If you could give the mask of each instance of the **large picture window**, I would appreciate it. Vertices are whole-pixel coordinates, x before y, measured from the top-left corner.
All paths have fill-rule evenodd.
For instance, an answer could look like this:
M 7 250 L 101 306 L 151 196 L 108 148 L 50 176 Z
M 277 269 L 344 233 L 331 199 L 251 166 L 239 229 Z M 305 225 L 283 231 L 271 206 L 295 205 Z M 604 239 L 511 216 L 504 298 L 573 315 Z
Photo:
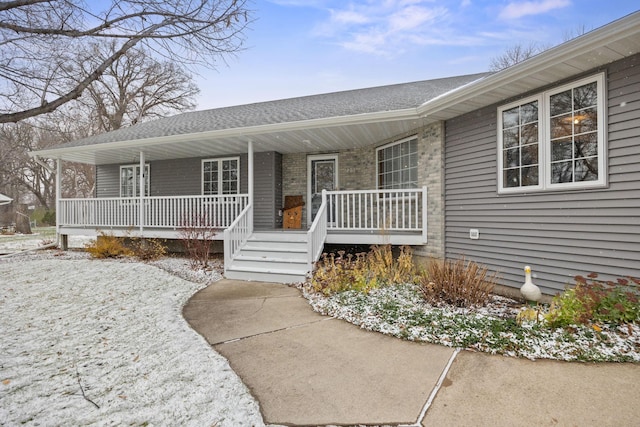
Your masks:
M 139 197 L 140 195 L 139 183 L 140 175 L 140 165 L 125 165 L 120 167 L 120 197 Z M 150 182 L 149 165 L 146 163 L 144 172 L 145 180 L 145 196 L 149 196 Z
M 498 135 L 499 191 L 503 193 L 593 187 L 606 185 L 604 122 L 604 75 L 600 75 L 581 80 L 502 107 L 498 109 Z
M 214 195 L 235 194 L 239 194 L 239 187 L 240 161 L 238 157 L 232 158 L 210 159 L 202 160 L 202 195 Z
M 418 187 L 418 141 L 416 136 L 386 145 L 377 149 L 377 171 L 378 189 L 406 189 Z

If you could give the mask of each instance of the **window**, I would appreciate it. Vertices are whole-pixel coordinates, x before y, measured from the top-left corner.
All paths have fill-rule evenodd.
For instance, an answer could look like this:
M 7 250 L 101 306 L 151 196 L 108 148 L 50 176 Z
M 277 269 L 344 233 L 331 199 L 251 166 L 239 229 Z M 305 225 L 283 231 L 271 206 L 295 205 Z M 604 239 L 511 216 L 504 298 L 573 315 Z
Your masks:
M 240 163 L 239 158 L 235 157 L 236 158 L 208 159 L 202 161 L 202 191 L 203 195 L 239 194 L 239 171 Z
M 418 155 L 417 148 L 418 142 L 415 136 L 410 138 L 386 145 L 377 149 L 377 176 L 379 189 L 397 189 L 418 188 Z
M 140 173 L 140 165 L 126 165 L 120 167 L 120 197 L 139 197 L 140 195 L 139 185 Z M 146 163 L 144 172 L 145 180 L 145 196 L 149 196 L 150 182 L 149 165 Z
M 594 187 L 605 185 L 604 94 L 604 76 L 600 75 L 581 80 L 502 107 L 498 109 L 499 189 L 501 193 Z

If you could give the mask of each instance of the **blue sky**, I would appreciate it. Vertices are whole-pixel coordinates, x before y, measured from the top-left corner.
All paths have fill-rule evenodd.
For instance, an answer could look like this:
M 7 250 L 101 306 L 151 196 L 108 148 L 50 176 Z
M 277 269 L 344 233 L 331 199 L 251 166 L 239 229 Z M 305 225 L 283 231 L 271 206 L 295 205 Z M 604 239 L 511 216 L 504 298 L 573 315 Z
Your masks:
M 638 0 L 383 0 L 379 1 L 367 0 L 257 0 L 249 4 L 255 20 L 246 34 L 246 49 L 219 66 L 217 70 L 201 70 L 196 79 L 201 91 L 197 109 L 204 109 L 352 89 L 481 72 L 487 71 L 490 59 L 516 43 L 527 44 L 533 42 L 548 46 L 558 44 L 582 28 L 593 29 L 638 10 Z

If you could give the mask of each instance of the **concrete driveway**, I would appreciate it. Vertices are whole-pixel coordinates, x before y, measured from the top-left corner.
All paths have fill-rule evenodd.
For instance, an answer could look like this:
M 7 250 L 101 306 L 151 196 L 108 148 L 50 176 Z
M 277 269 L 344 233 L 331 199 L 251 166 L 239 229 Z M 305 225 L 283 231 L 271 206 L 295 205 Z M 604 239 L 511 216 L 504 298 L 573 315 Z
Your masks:
M 520 360 L 463 351 L 459 353 L 450 348 L 436 345 L 414 343 L 363 330 L 351 324 L 314 313 L 297 289 L 280 284 L 223 280 L 213 284 L 194 295 L 184 308 L 184 317 L 230 364 L 259 402 L 266 423 L 289 425 L 397 425 L 433 426 L 456 425 L 516 426 L 543 425 L 640 425 L 640 409 L 637 402 L 640 391 L 640 366 L 633 364 L 577 364 L 560 362 Z

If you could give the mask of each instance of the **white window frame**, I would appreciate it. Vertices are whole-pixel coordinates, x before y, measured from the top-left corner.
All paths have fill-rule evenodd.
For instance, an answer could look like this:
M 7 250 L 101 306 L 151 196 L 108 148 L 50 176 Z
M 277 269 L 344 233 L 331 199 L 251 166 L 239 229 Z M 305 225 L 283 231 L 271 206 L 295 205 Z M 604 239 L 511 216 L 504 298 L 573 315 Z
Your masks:
M 239 155 L 234 157 L 212 158 L 206 159 L 202 159 L 201 162 L 200 176 L 201 178 L 201 194 L 205 196 L 204 164 L 208 162 L 218 162 L 218 192 L 210 195 L 218 195 L 220 196 L 230 194 L 240 194 L 241 180 L 241 164 Z M 237 188 L 235 193 L 223 193 L 223 184 L 222 175 L 223 173 L 222 162 L 233 160 L 237 161 L 238 168 L 237 181 Z
M 376 148 L 376 154 L 375 159 L 376 167 L 375 172 L 376 188 L 380 190 L 391 190 L 394 188 L 381 188 L 380 183 L 380 170 L 379 165 L 380 161 L 379 156 L 380 151 L 384 150 L 393 146 L 408 143 L 413 140 L 417 141 L 416 142 L 416 179 L 414 187 L 404 186 L 407 182 L 402 182 L 403 186 L 398 189 L 412 189 L 419 188 L 419 176 L 417 175 L 419 171 L 419 141 L 418 135 L 414 135 L 397 141 L 392 142 Z
M 132 198 L 139 197 L 141 196 L 137 193 L 139 188 L 140 168 L 140 164 L 130 164 L 126 165 L 121 165 L 119 169 L 119 198 Z M 122 169 L 128 169 L 133 168 L 133 195 L 123 195 L 122 174 Z M 149 197 L 150 193 L 150 167 L 149 163 L 145 163 L 145 197 Z
M 540 93 L 499 107 L 497 113 L 498 194 L 525 193 L 540 191 L 560 191 L 565 190 L 603 188 L 607 186 L 608 179 L 607 160 L 608 156 L 606 134 L 607 125 L 606 120 L 606 81 L 604 72 L 599 74 L 586 77 Z M 598 180 L 564 183 L 552 183 L 551 151 L 550 100 L 551 96 L 567 90 L 588 84 L 597 82 L 597 117 L 598 127 L 597 131 L 598 163 Z M 538 174 L 539 180 L 538 185 L 532 186 L 504 187 L 503 141 L 502 112 L 517 106 L 526 104 L 538 100 Z

